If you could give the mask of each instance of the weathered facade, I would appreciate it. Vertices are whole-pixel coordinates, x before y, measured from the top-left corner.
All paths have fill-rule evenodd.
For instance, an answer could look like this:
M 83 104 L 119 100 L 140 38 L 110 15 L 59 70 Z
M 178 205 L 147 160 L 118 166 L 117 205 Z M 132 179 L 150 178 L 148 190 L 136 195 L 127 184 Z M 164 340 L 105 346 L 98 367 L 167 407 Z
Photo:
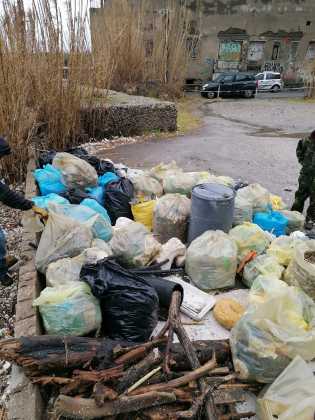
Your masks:
M 191 41 L 200 40 L 193 50 L 187 79 L 193 80 L 209 78 L 213 72 L 220 72 L 228 70 L 258 72 L 262 70 L 280 71 L 285 79 L 289 81 L 301 78 L 305 64 L 315 59 L 315 0 L 185 0 L 186 7 L 191 11 Z M 155 10 L 162 14 L 165 12 L 167 1 L 163 0 L 151 0 Z M 97 15 L 97 9 L 90 16 Z

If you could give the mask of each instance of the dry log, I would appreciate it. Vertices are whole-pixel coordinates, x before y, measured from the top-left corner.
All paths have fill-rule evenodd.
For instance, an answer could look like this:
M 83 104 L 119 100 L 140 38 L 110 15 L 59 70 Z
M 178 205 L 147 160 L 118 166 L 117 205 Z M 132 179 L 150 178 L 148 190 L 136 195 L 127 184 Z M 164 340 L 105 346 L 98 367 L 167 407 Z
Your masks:
M 97 407 L 102 407 L 107 400 L 112 401 L 118 398 L 118 393 L 111 388 L 107 387 L 100 383 L 96 383 L 94 386 L 92 395 L 94 399 L 95 403 Z
M 131 393 L 131 395 L 136 395 L 145 393 L 150 392 L 160 392 L 170 390 L 187 384 L 192 381 L 196 380 L 207 374 L 216 367 L 216 361 L 213 357 L 209 362 L 195 370 L 179 378 L 174 379 L 165 383 L 156 384 L 143 387 L 136 390 Z
M 116 363 L 121 364 L 119 363 L 124 363 L 125 357 L 122 357 L 123 356 L 132 351 L 139 349 L 149 351 L 153 348 L 158 346 L 164 343 L 166 343 L 167 338 L 166 337 L 162 337 L 160 338 L 154 339 L 146 343 L 133 346 L 129 347 L 123 347 L 120 345 L 113 348 L 113 355 Z M 128 359 L 129 355 L 127 358 L 127 362 L 129 360 Z M 122 358 L 120 361 L 121 356 Z
M 162 355 L 158 349 L 154 349 L 142 360 L 128 369 L 120 380 L 117 387 L 117 392 L 121 393 L 128 389 L 132 385 L 149 372 L 155 367 L 161 363 L 163 359 Z
M 201 414 L 205 405 L 205 403 L 209 393 L 211 393 L 211 387 L 207 387 L 200 396 L 198 396 L 194 402 L 189 410 L 180 412 L 177 413 L 177 419 L 194 419 L 201 418 Z
M 49 384 L 62 385 L 72 384 L 76 381 L 73 380 L 75 379 L 62 377 L 48 376 L 40 376 L 42 377 L 37 377 L 32 379 L 32 383 L 35 384 L 39 384 L 44 386 Z
M 96 371 L 95 371 L 73 370 L 73 378 L 77 380 L 79 380 L 83 382 L 106 382 L 111 380 L 114 379 L 122 377 L 124 375 L 123 370 L 123 366 L 121 365 L 116 367 L 104 370 Z
M 127 413 L 137 411 L 145 408 L 159 406 L 157 405 L 169 404 L 176 401 L 176 397 L 174 393 L 152 392 L 135 396 L 123 396 L 116 400 L 105 402 L 102 407 L 97 407 L 93 399 L 75 398 L 61 395 L 57 399 L 54 406 L 55 411 L 57 416 L 67 416 L 78 419 L 84 418 L 85 419 L 91 419 L 117 415 L 121 413 Z
M 175 404 L 167 405 L 154 408 L 150 408 L 145 410 L 141 413 L 141 419 L 150 420 L 176 420 L 176 414 L 177 412 L 185 410 L 187 407 L 187 405 L 182 403 L 177 403 Z
M 220 416 L 219 419 L 220 420 L 233 420 L 246 419 L 252 417 L 253 417 L 257 414 L 254 412 L 250 411 L 248 412 L 239 413 L 235 412 L 230 414 Z

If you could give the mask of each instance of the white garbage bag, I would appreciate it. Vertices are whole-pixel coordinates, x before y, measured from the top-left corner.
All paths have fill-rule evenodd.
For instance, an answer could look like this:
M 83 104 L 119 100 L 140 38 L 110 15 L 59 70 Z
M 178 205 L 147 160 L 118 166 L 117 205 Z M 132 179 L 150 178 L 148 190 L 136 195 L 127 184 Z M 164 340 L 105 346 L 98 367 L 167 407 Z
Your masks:
M 278 211 L 285 216 L 288 220 L 288 223 L 286 232 L 289 236 L 292 232 L 299 231 L 300 231 L 304 229 L 305 220 L 305 216 L 299 212 L 297 211 L 283 210 Z
M 315 356 L 315 303 L 301 289 L 289 286 L 283 281 L 263 276 L 259 276 L 255 281 L 250 291 L 249 297 L 250 303 L 248 308 L 244 315 L 232 330 L 230 342 L 235 370 L 242 379 L 264 383 L 271 383 L 289 364 L 294 357 L 299 355 L 307 361 L 313 360 Z
M 98 180 L 97 172 L 89 163 L 73 155 L 68 153 L 63 152 L 61 153 L 57 153 L 53 161 L 53 166 L 60 170 L 67 187 L 71 188 L 75 188 L 84 189 L 88 187 L 93 187 L 97 186 Z
M 128 177 L 133 184 L 136 197 L 144 197 L 153 198 L 162 196 L 163 192 L 163 188 L 161 183 L 159 181 L 147 174 L 141 175 L 133 175 L 135 176 L 128 175 Z
M 201 183 L 210 182 L 211 177 L 209 173 L 205 171 L 206 172 L 186 172 L 171 174 L 164 178 L 163 183 L 163 189 L 166 194 L 172 194 L 177 193 L 185 195 L 190 196 L 192 191 L 193 187 Z
M 250 202 L 252 204 L 254 213 L 267 211 L 269 206 L 271 206 L 271 196 L 268 190 L 263 187 L 258 183 L 254 183 L 246 187 L 239 189 L 237 193 L 238 197 Z
M 159 264 L 160 263 L 164 262 L 164 263 L 161 267 L 161 269 L 165 270 L 169 270 L 171 267 L 174 261 L 175 260 L 179 257 L 184 257 L 185 259 L 186 251 L 186 246 L 177 238 L 172 238 L 164 244 L 162 245 L 161 250 L 157 257 L 156 258 L 155 262 Z
M 274 256 L 277 259 L 278 263 L 286 267 L 290 264 L 294 254 L 294 250 L 296 246 L 305 241 L 298 239 L 294 239 L 294 237 L 288 236 L 281 236 L 274 239 L 268 249 L 266 254 Z
M 275 257 L 271 255 L 263 254 L 264 255 L 259 255 L 248 263 L 245 266 L 243 273 L 243 278 L 242 280 L 245 285 L 250 288 L 255 280 L 259 275 L 265 275 L 263 276 L 273 277 L 276 279 L 281 279 L 282 274 L 284 271 L 284 266 L 280 265 Z
M 164 179 L 165 178 L 166 178 L 170 175 L 172 175 L 183 171 L 182 169 L 178 167 L 175 161 L 170 162 L 172 163 L 167 164 L 161 163 L 158 165 L 152 168 L 149 172 L 150 175 L 157 180 L 162 184 Z
M 161 250 L 161 245 L 153 236 L 143 224 L 131 221 L 130 223 L 125 224 L 121 227 L 115 229 L 114 236 L 110 242 L 110 246 L 114 255 L 120 263 L 128 267 L 143 267 L 150 264 Z
M 48 265 L 53 262 L 63 258 L 76 256 L 86 249 L 90 247 L 93 237 L 91 229 L 87 226 L 61 214 L 57 214 L 51 211 L 50 210 L 48 220 L 40 240 L 35 259 L 36 268 L 41 272 L 45 274 Z
M 253 216 L 253 207 L 251 203 L 247 200 L 241 196 L 237 194 L 235 198 L 234 214 L 233 219 L 233 226 L 241 225 L 245 222 L 252 222 Z
M 194 285 L 203 290 L 208 291 L 214 289 L 230 287 L 234 286 L 237 266 L 237 247 L 234 240 L 230 238 L 227 234 L 221 231 L 207 231 L 193 241 L 187 249 L 185 269 Z

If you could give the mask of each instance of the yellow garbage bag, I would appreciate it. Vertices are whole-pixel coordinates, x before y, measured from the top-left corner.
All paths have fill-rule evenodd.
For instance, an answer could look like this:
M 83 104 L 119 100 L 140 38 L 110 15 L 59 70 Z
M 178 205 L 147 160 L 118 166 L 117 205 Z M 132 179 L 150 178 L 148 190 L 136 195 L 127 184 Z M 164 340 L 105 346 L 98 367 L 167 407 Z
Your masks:
M 286 206 L 281 197 L 276 195 L 271 195 L 270 198 L 271 203 L 273 211 L 274 210 L 283 210 L 287 207 Z
M 131 205 L 131 208 L 133 216 L 135 221 L 141 223 L 145 226 L 146 226 L 149 231 L 152 231 L 153 225 L 153 212 L 156 205 L 156 200 L 152 200 L 143 202 Z

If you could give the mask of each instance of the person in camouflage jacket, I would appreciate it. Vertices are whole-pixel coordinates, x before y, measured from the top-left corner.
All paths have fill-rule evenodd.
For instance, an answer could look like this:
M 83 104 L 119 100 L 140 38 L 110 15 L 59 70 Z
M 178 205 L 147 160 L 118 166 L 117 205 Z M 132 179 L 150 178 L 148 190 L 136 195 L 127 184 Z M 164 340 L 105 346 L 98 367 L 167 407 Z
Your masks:
M 298 143 L 296 153 L 298 160 L 302 167 L 300 171 L 299 180 L 299 187 L 295 194 L 295 200 L 291 209 L 303 213 L 305 202 L 309 197 L 310 202 L 306 216 L 306 227 L 310 227 L 315 221 L 315 129 L 308 137 L 301 139 Z

